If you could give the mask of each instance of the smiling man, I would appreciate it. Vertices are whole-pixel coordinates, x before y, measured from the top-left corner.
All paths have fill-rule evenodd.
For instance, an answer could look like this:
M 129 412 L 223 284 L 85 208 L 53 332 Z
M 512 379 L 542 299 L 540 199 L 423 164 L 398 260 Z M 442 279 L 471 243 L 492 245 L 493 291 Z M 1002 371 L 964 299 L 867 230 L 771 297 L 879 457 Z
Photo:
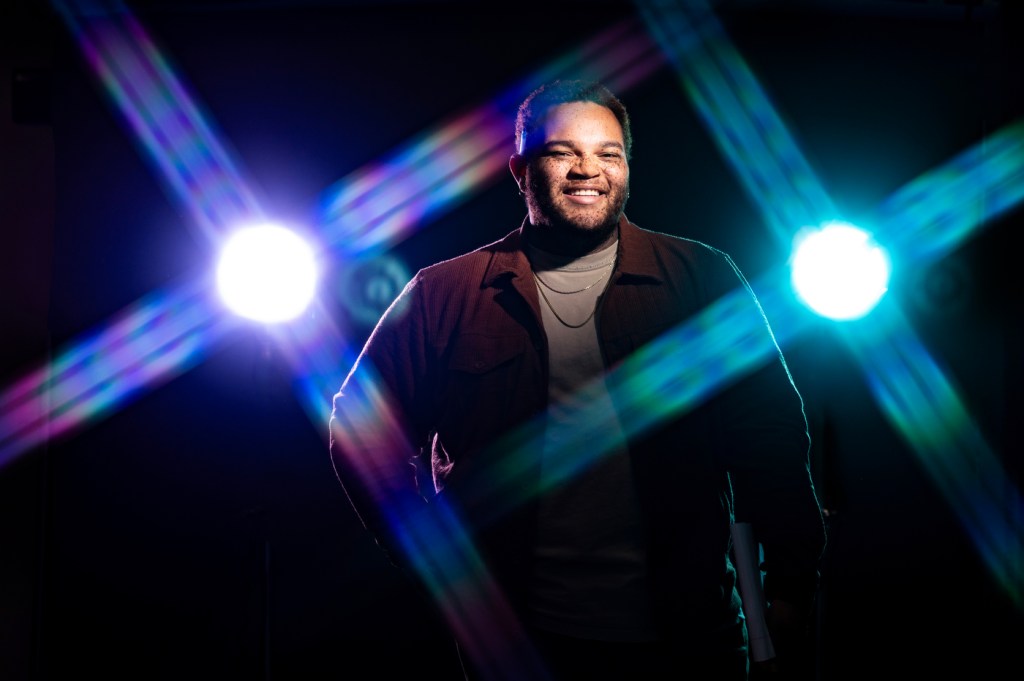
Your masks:
M 765 592 L 778 663 L 758 670 L 783 675 L 798 668 L 792 654 L 808 631 L 826 533 L 809 468 L 809 439 L 803 404 L 781 355 L 736 383 L 653 428 L 630 428 L 629 396 L 607 391 L 604 376 L 639 349 L 736 289 L 744 293 L 751 328 L 760 328 L 766 342 L 776 343 L 756 298 L 729 256 L 703 243 L 640 228 L 625 218 L 632 139 L 629 115 L 620 101 L 599 83 L 560 80 L 535 90 L 520 106 L 510 168 L 528 209 L 520 227 L 494 243 L 419 271 L 381 319 L 334 400 L 330 450 L 338 478 L 363 522 L 395 561 L 437 588 L 438 576 L 422 574 L 423 522 L 438 508 L 452 509 L 465 525 L 499 594 L 484 605 L 437 603 L 457 637 L 466 679 L 748 679 L 747 635 L 731 552 L 731 523 L 750 522 L 764 551 Z M 529 649 L 543 663 L 544 675 L 511 672 L 523 660 L 503 635 L 524 631 Z M 410 462 L 432 472 L 433 489 L 424 490 Z M 472 612 L 501 612 L 496 603 L 508 603 L 511 617 L 469 618 Z M 680 372 L 703 372 L 680 356 Z
M 628 127 L 628 117 L 620 103 L 615 110 L 593 101 L 576 101 L 540 109 L 541 119 L 530 118 L 538 114 L 527 108 L 517 123 L 518 152 L 510 159 L 510 168 L 526 199 L 530 226 L 537 228 L 533 235 L 536 245 L 552 251 L 573 255 L 585 254 L 609 245 L 614 241 L 629 191 L 628 144 L 625 131 Z M 534 96 L 534 101 L 552 93 L 543 90 Z

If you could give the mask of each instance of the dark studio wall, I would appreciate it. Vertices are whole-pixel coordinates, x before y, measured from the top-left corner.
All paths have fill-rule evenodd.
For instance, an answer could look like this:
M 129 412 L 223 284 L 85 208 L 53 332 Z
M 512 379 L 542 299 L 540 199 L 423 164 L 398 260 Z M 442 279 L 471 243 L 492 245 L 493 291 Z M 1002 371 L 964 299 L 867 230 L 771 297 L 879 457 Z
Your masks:
M 325 429 L 296 398 L 297 380 L 270 332 L 240 324 L 190 368 L 69 436 L 30 450 L 0 471 L 0 677 L 13 680 L 74 678 L 87 671 L 106 678 L 387 678 L 456 664 L 446 636 L 424 608 L 414 587 L 387 562 L 353 515 L 329 465 Z M 211 119 L 265 208 L 285 221 L 309 223 L 327 187 L 457 113 L 470 110 L 602 30 L 637 16 L 630 2 L 517 3 L 498 9 L 482 2 L 152 2 L 128 3 Z M 153 291 L 208 276 L 214 255 L 91 75 L 67 29 L 42 3 L 14 3 L 0 15 L 0 59 L 4 69 L 0 209 L 6 247 L 0 256 L 5 326 L 0 390 Z M 816 622 L 816 663 L 819 679 L 987 677 L 1016 662 L 1022 617 L 981 560 L 950 505 L 875 403 L 856 360 L 830 327 L 822 322 L 783 349 L 805 398 L 814 436 L 813 467 L 833 531 Z M 840 210 L 853 219 L 865 215 L 897 189 L 1023 115 L 1021 13 L 1008 2 L 718 2 L 720 18 Z M 898 270 L 892 289 L 924 343 L 948 375 L 1009 477 L 1020 488 L 1020 282 L 1011 277 L 1011 235 L 1020 225 L 1020 211 L 1009 211 L 938 262 Z M 639 225 L 708 242 L 729 252 L 752 279 L 789 255 L 771 233 L 666 64 L 622 94 L 635 125 L 629 217 Z M 410 271 L 494 240 L 517 226 L 524 212 L 511 177 L 504 173 L 391 249 Z M 351 345 L 358 347 L 370 331 L 329 298 Z M 357 673 L 378 664 L 380 677 Z

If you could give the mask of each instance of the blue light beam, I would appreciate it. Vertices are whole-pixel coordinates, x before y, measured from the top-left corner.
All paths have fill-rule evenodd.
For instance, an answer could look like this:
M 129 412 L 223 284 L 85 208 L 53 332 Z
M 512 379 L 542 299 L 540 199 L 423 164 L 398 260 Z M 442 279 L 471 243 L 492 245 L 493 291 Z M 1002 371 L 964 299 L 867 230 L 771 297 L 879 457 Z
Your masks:
M 838 217 L 829 199 L 769 101 L 704 1 L 636 0 L 642 15 L 676 68 L 684 88 L 748 193 L 760 208 L 777 239 L 789 244 L 794 230 Z M 892 237 L 891 251 L 899 257 L 898 248 L 904 249 L 907 260 L 918 264 L 943 255 L 997 216 L 1017 206 L 1024 193 L 1021 124 L 1014 124 L 893 194 L 878 210 L 879 241 L 888 245 L 887 237 Z M 967 514 L 961 519 L 985 560 L 996 560 L 983 539 L 975 533 L 973 516 L 958 500 L 961 496 L 945 489 L 955 510 Z M 942 464 L 931 460 L 933 453 L 914 433 L 901 431 L 927 471 Z M 927 362 L 936 370 L 917 376 L 920 381 L 934 381 L 924 392 L 941 395 L 950 384 L 932 360 Z M 1014 566 L 1018 583 L 1024 570 L 1019 562 L 997 562 L 988 565 L 1004 587 L 1008 566 Z M 925 351 L 908 326 L 901 325 L 891 331 L 904 343 Z M 998 516 L 1000 512 L 995 506 L 1006 499 L 1000 495 L 975 501 L 994 505 L 987 513 Z M 892 417 L 891 422 L 897 429 L 911 427 L 912 420 Z M 875 369 L 865 364 L 865 375 L 874 375 Z M 965 411 L 962 418 L 973 423 Z
M 683 88 L 720 149 L 780 243 L 788 247 L 795 229 L 839 218 L 836 208 L 773 106 L 769 98 L 728 38 L 722 26 L 706 3 L 697 1 L 637 0 L 636 4 L 650 31 L 675 67 Z
M 915 337 L 907 321 L 895 305 L 886 305 L 878 311 L 886 316 L 883 334 L 874 326 L 853 325 L 845 328 L 844 339 L 863 367 L 871 391 L 886 417 L 920 459 L 926 472 L 956 512 L 985 563 L 1018 608 L 1024 605 L 1021 576 L 1024 572 L 1024 502 L 998 459 L 994 454 L 941 369 Z
M 564 422 L 588 426 L 561 432 L 558 420 L 549 422 L 547 413 L 524 425 L 495 445 L 497 463 L 485 478 L 463 487 L 474 489 L 472 500 L 488 500 L 484 506 L 495 509 L 493 516 L 474 518 L 474 522 L 489 523 L 533 497 L 581 472 L 624 443 L 603 433 L 610 418 L 611 405 L 600 397 L 607 386 L 625 438 L 633 438 L 702 404 L 707 398 L 770 361 L 778 361 L 780 345 L 798 335 L 817 321 L 793 296 L 786 279 L 777 273 L 760 281 L 759 306 L 752 301 L 753 287 L 741 286 L 708 306 L 694 318 L 668 331 L 622 361 L 618 366 L 579 389 L 564 408 L 570 415 Z M 539 486 L 534 483 L 533 463 L 543 447 L 546 433 L 564 445 L 551 463 L 560 472 Z M 769 329 L 766 320 L 770 309 L 773 321 Z
M 877 208 L 872 221 L 893 249 L 907 262 L 934 261 L 946 255 L 1005 213 L 1017 207 L 1024 195 L 1024 121 L 1018 121 L 1007 126 L 961 153 L 941 166 L 922 175 L 892 194 Z

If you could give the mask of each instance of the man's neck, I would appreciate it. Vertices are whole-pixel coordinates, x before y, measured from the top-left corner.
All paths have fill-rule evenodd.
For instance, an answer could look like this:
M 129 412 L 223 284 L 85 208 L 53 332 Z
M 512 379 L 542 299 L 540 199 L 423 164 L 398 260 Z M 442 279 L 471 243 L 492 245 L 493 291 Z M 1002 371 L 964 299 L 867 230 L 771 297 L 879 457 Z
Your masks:
M 618 239 L 618 225 L 609 232 L 602 231 L 586 232 L 581 230 L 569 231 L 548 226 L 537 226 L 527 220 L 525 224 L 525 235 L 531 245 L 549 253 L 570 257 L 581 257 L 605 249 Z

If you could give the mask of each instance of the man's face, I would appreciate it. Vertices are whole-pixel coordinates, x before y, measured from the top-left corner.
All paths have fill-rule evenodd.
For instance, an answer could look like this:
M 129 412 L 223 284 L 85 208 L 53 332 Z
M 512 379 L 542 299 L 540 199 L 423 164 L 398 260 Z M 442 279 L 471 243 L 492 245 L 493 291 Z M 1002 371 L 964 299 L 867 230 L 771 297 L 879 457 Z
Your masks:
M 608 108 L 592 102 L 573 102 L 550 108 L 542 127 L 533 134 L 543 136 L 542 140 L 530 140 L 530 145 L 534 150 L 529 160 L 521 162 L 520 171 L 512 170 L 525 193 L 530 220 L 533 225 L 550 230 L 550 235 L 599 245 L 611 241 L 628 195 L 629 169 L 626 160 L 622 128 L 615 116 Z

